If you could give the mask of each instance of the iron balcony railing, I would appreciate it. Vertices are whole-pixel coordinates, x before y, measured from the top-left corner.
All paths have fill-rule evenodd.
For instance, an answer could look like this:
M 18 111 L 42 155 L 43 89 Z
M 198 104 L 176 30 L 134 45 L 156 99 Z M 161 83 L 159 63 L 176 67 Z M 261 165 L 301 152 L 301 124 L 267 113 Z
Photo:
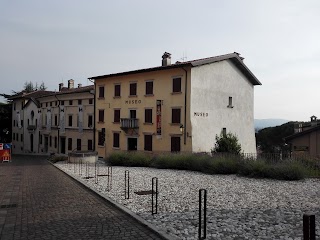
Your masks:
M 123 129 L 134 129 L 139 128 L 138 119 L 134 118 L 121 118 L 120 127 Z
M 31 131 L 36 129 L 38 127 L 35 125 L 29 125 L 28 124 L 27 129 Z

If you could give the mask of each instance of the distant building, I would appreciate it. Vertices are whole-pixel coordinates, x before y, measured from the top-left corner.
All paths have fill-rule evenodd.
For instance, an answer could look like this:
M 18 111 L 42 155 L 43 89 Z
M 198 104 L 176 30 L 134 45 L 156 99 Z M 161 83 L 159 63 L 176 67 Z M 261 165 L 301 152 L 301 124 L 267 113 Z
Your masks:
M 291 151 L 294 153 L 301 153 L 308 154 L 312 156 L 319 156 L 320 154 L 320 122 L 318 121 L 316 116 L 311 116 L 311 121 L 306 123 L 296 123 L 294 129 L 295 133 L 285 138 L 286 143 L 290 144 L 291 146 Z
M 59 92 L 43 91 L 36 91 L 29 93 L 21 93 L 11 97 L 13 108 L 13 128 L 12 132 L 13 154 L 32 153 L 39 153 L 44 154 L 51 153 L 64 154 L 76 150 L 93 150 L 94 146 L 93 139 L 94 117 L 94 85 L 82 87 L 80 83 L 76 89 L 74 86 L 74 80 L 68 80 L 68 87 L 63 87 L 63 83 L 59 84 Z
M 39 153 L 39 140 L 40 126 L 38 120 L 38 112 L 40 104 L 37 98 L 51 94 L 55 92 L 45 91 L 41 91 L 25 92 L 23 91 L 18 94 L 12 96 L 7 99 L 12 100 L 12 151 L 14 154 L 31 153 Z
M 243 151 L 252 153 L 256 153 L 253 112 L 254 106 L 254 86 L 262 84 L 247 67 L 238 53 L 234 53 L 185 62 L 177 62 L 171 65 L 171 56 L 168 52 L 162 55 L 162 66 L 92 77 L 95 83 L 96 121 L 96 148 L 100 157 L 104 157 L 114 151 L 123 150 L 128 151 L 167 152 L 209 152 L 215 145 L 215 136 L 223 132 L 231 132 L 237 135 Z

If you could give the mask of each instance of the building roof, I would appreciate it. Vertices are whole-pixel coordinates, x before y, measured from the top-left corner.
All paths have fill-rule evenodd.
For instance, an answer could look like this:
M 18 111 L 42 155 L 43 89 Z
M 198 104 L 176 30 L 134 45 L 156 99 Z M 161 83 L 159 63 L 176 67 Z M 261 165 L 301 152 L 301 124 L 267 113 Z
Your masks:
M 55 93 L 51 91 L 39 90 L 38 91 L 28 92 L 23 91 L 8 98 L 9 100 L 13 100 L 21 98 L 25 98 L 27 99 L 34 98 L 34 99 L 45 96 L 49 95 L 53 93 Z
M 203 65 L 221 61 L 226 60 L 231 60 L 238 68 L 250 81 L 253 85 L 261 85 L 261 83 L 243 62 L 243 58 L 238 55 L 240 54 L 236 53 L 231 53 L 229 54 L 221 55 L 212 57 L 194 60 L 183 62 L 177 62 L 177 63 L 166 66 L 161 66 L 149 68 L 135 70 L 123 72 L 104 75 L 92 77 L 88 78 L 90 79 L 97 80 L 99 79 L 126 75 L 135 74 L 154 71 L 164 70 L 176 68 L 191 67 L 195 67 Z
M 42 97 L 57 95 L 70 94 L 74 93 L 89 92 L 92 90 L 94 90 L 94 85 L 89 85 L 87 86 L 75 88 L 62 88 L 62 90 L 58 92 L 52 92 L 52 93 Z
M 301 132 L 295 133 L 291 135 L 284 138 L 285 141 L 288 141 L 301 136 L 311 133 L 320 129 L 320 125 L 316 125 L 318 126 L 315 126 L 309 129 L 305 130 Z

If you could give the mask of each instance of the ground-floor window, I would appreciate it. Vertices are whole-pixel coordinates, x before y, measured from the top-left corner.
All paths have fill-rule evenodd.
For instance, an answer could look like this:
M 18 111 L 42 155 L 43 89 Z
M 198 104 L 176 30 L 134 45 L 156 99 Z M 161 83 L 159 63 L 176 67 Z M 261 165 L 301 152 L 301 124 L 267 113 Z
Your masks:
M 98 132 L 98 144 L 99 146 L 103 146 L 105 142 L 105 128 L 102 128 L 101 131 Z
M 81 148 L 81 139 L 77 139 L 77 150 L 79 150 L 80 152 Z
M 180 152 L 180 137 L 174 136 L 172 136 L 171 139 L 171 152 Z
M 152 135 L 144 135 L 144 150 L 147 151 L 152 151 Z
M 90 138 L 88 141 L 88 150 L 91 151 L 93 150 L 93 142 Z
M 68 138 L 68 150 L 72 150 L 72 138 Z
M 115 148 L 119 148 L 120 146 L 120 134 L 118 133 L 113 133 L 113 147 Z

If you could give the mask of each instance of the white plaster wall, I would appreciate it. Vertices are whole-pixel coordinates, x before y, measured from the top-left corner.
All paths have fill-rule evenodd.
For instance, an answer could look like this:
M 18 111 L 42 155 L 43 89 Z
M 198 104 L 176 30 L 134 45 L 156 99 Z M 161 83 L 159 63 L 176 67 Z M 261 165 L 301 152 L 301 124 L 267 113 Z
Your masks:
M 39 153 L 39 128 L 40 130 L 39 122 L 37 123 L 37 127 L 34 131 L 30 131 L 27 129 L 28 125 L 28 118 L 29 120 L 29 124 L 32 125 L 36 125 L 36 119 L 38 119 L 38 108 L 35 104 L 35 103 L 31 101 L 24 109 L 24 151 L 22 152 L 29 153 Z M 31 151 L 31 144 L 30 135 L 33 134 L 33 151 Z M 31 111 L 34 111 L 34 115 L 33 122 L 31 119 Z
M 237 135 L 244 153 L 256 153 L 256 149 L 254 127 L 254 116 L 253 112 L 254 106 L 254 91 L 253 86 L 234 64 L 229 60 L 223 61 L 191 68 L 191 87 L 190 114 L 192 129 L 192 150 L 195 152 L 203 151 L 208 152 L 214 147 L 216 134 L 220 135 L 222 128 L 226 128 L 227 132 L 231 132 Z M 233 108 L 228 108 L 229 101 L 229 97 L 233 97 Z M 203 116 L 194 116 L 195 112 L 200 113 L 204 113 Z

